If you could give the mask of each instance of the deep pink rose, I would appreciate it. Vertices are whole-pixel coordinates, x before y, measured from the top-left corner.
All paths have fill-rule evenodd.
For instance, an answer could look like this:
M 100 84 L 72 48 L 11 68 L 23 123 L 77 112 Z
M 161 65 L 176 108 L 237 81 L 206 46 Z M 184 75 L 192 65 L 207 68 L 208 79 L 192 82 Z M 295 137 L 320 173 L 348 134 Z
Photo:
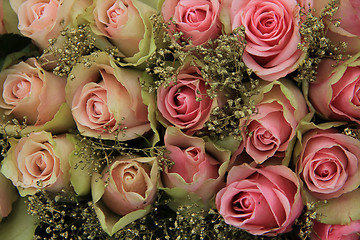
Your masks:
M 204 124 L 208 119 L 212 110 L 216 103 L 216 100 L 211 99 L 207 94 L 207 90 L 209 87 L 201 75 L 199 68 L 191 66 L 181 70 L 177 77 L 176 83 L 172 83 L 166 88 L 160 86 L 157 92 L 157 105 L 158 109 L 164 118 L 171 124 L 183 130 L 188 134 L 191 134 L 203 128 Z
M 48 39 L 57 38 L 65 27 L 90 4 L 88 0 L 28 0 L 9 0 L 10 3 L 13 9 L 18 15 L 19 23 L 18 28 L 23 35 L 32 39 L 42 50 L 48 46 Z
M 174 127 L 168 127 L 165 133 L 164 140 L 166 149 L 170 152 L 167 157 L 175 163 L 170 169 L 165 169 L 162 176 L 164 186 L 168 188 L 178 187 L 195 193 L 206 202 L 222 187 L 224 175 L 227 167 L 224 163 L 228 162 L 230 156 L 229 152 L 224 151 L 214 148 L 213 144 L 206 142 L 201 138 L 188 136 L 183 133 L 178 129 Z
M 218 37 L 221 33 L 221 25 L 219 17 L 221 1 L 217 0 L 165 0 L 162 6 L 161 12 L 165 22 L 169 22 L 170 20 L 175 21 L 175 25 L 170 23 L 170 31 L 182 32 L 183 34 L 181 41 L 186 41 L 191 40 L 193 45 L 200 45 L 211 39 Z
M 352 221 L 349 225 L 335 225 L 325 224 L 315 221 L 313 227 L 313 231 L 311 237 L 312 240 L 357 240 L 359 239 L 360 229 L 360 220 L 356 221 Z
M 360 184 L 360 169 L 359 165 L 360 153 L 360 141 L 339 132 L 334 128 L 323 130 L 313 129 L 305 133 L 301 142 L 298 142 L 296 148 L 302 149 L 297 159 L 297 167 L 296 172 L 305 184 L 310 194 L 320 199 L 328 199 L 338 197 L 344 193 L 349 192 L 357 188 Z
M 317 111 L 325 117 L 329 119 L 347 121 L 354 121 L 360 124 L 360 53 L 335 68 L 332 66 L 336 64 L 335 60 L 326 59 L 320 62 L 318 71 L 317 80 L 309 85 L 309 99 Z
M 6 116 L 5 121 L 11 120 L 15 118 L 20 122 L 24 121 L 25 116 L 28 127 L 24 130 L 28 132 L 37 128 L 46 128 L 47 124 L 50 120 L 52 126 L 47 127 L 49 131 L 58 132 L 65 131 L 73 127 L 74 124 L 70 114 L 70 110 L 66 104 L 65 97 L 65 91 L 66 79 L 56 76 L 51 72 L 44 70 L 34 57 L 14 65 L 0 73 L 0 79 L 1 85 L 0 89 L 2 96 L 0 99 L 0 114 Z
M 70 75 L 74 75 L 75 78 L 67 82 L 66 91 L 66 95 L 67 101 L 71 108 L 74 119 L 81 134 L 93 137 L 98 137 L 106 139 L 114 139 L 117 133 L 117 140 L 124 141 L 134 139 L 144 134 L 150 130 L 150 124 L 146 114 L 148 114 L 147 107 L 142 100 L 140 82 L 141 71 L 119 67 L 114 62 L 106 53 L 99 53 L 95 56 L 90 56 L 86 57 L 91 66 L 87 67 L 82 63 L 75 66 Z
M 69 158 L 70 154 L 74 151 L 74 144 L 66 138 L 66 135 L 62 135 L 52 136 L 50 133 L 42 131 L 43 132 L 35 132 L 31 133 L 26 137 L 19 139 L 10 139 L 11 148 L 9 150 L 7 155 L 3 161 L 1 171 L 6 177 L 12 181 L 13 185 L 17 187 L 21 195 L 23 196 L 36 193 L 37 190 L 44 189 L 51 191 L 58 192 L 62 189 L 69 187 L 70 183 L 69 170 L 70 169 Z
M 285 157 L 285 153 L 288 149 L 290 141 L 294 138 L 298 124 L 300 121 L 308 112 L 304 97 L 299 89 L 291 82 L 284 79 L 280 82 L 276 81 L 259 88 L 260 94 L 253 99 L 256 104 L 256 112 L 247 119 L 240 120 L 240 125 L 242 128 L 242 133 L 243 141 L 239 148 L 234 154 L 232 159 L 236 161 L 242 162 L 246 161 L 246 155 L 249 155 L 258 165 L 269 159 L 277 160 L 281 160 Z
M 219 191 L 216 197 L 216 206 L 219 212 L 224 218 L 226 223 L 245 230 L 254 235 L 259 235 L 274 236 L 281 233 L 289 232 L 294 222 L 300 215 L 303 209 L 303 205 L 300 193 L 300 182 L 295 173 L 285 166 L 281 165 L 277 165 L 260 168 L 254 168 L 246 164 L 232 167 L 228 175 L 226 187 Z
M 347 44 L 346 53 L 351 54 L 357 54 L 360 50 L 360 2 L 357 0 L 340 0 L 339 8 L 336 12 L 332 19 L 340 20 L 340 26 L 336 26 L 333 24 L 337 21 L 332 21 L 331 23 L 327 22 L 326 35 L 333 43 L 337 44 L 340 42 L 346 42 Z M 314 0 L 314 7 L 316 10 L 315 14 L 319 14 L 324 7 L 331 1 L 329 0 Z
M 300 13 L 300 8 L 296 0 L 225 0 L 221 15 L 223 23 L 225 26 L 225 31 L 229 32 L 243 25 L 245 28 L 246 41 L 247 45 L 243 54 L 243 60 L 247 67 L 254 71 L 260 78 L 269 81 L 273 81 L 285 76 L 297 69 L 305 53 L 297 48 L 301 40 L 299 29 Z

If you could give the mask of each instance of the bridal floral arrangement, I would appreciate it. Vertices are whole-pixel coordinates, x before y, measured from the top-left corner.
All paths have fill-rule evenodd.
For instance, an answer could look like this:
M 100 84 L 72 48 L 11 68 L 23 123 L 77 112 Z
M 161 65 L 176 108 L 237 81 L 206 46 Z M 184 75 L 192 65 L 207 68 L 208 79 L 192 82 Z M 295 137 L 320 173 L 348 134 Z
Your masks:
M 360 225 L 360 0 L 73 0 L 2 0 L 0 4 L 0 114 L 1 151 L 0 190 L 0 239 L 295 239 L 359 239 Z

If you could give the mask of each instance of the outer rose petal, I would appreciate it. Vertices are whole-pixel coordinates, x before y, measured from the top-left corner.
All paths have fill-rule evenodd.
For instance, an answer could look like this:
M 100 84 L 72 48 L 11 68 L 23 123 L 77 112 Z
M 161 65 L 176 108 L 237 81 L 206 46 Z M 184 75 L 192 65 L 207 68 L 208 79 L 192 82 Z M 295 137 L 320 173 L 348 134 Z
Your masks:
M 12 209 L 12 205 L 13 203 L 17 198 L 17 193 L 10 181 L 3 176 L 4 175 L 0 173 L 0 196 L 2 196 L 0 199 L 0 221 L 5 217 L 7 217 L 10 213 Z
M 313 228 L 312 239 L 315 240 L 338 240 L 336 239 L 345 240 L 357 240 L 359 239 L 360 227 L 360 220 L 351 222 L 349 225 L 333 225 L 320 223 L 316 221 L 315 222 Z

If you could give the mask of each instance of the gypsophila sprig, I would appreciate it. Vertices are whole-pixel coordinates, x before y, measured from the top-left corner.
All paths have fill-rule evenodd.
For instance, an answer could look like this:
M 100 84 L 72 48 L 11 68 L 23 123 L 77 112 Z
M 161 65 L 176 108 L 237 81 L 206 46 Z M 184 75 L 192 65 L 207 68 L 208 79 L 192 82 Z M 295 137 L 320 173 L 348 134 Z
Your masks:
M 303 39 L 302 43 L 298 44 L 298 48 L 304 52 L 306 52 L 306 56 L 302 63 L 299 67 L 297 76 L 294 79 L 300 83 L 304 81 L 311 82 L 316 80 L 318 65 L 323 58 L 332 58 L 339 61 L 346 59 L 347 56 L 342 53 L 346 50 L 346 43 L 342 42 L 336 45 L 326 36 L 328 29 L 326 22 L 335 23 L 336 26 L 339 19 L 333 19 L 336 12 L 338 10 L 339 0 L 331 0 L 328 4 L 321 12 L 319 16 L 315 16 L 315 10 L 310 8 L 307 11 L 306 8 L 302 8 L 300 14 L 303 20 L 301 24 L 300 33 Z
M 68 76 L 73 66 L 81 61 L 81 57 L 90 53 L 95 50 L 95 40 L 92 36 L 89 25 L 84 24 L 74 28 L 67 28 L 61 32 L 61 36 L 57 39 L 50 39 L 48 48 L 44 50 L 45 55 L 48 53 L 54 56 L 57 60 L 57 65 L 53 71 L 55 75 L 62 77 Z M 48 64 L 48 60 L 44 60 L 43 64 Z

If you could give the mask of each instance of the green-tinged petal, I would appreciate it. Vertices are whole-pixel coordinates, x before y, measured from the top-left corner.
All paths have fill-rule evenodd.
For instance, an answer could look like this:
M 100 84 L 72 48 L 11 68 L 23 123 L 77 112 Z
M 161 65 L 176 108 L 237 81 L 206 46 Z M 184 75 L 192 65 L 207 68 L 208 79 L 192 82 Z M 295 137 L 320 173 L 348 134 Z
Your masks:
M 19 129 L 19 127 L 14 125 L 7 125 L 5 129 L 8 134 L 11 135 L 16 136 L 20 134 L 20 136 L 24 136 L 32 132 L 49 131 L 47 132 L 58 133 L 62 133 L 70 130 L 71 129 L 75 129 L 75 123 L 73 119 L 71 111 L 69 107 L 66 103 L 63 103 L 60 107 L 58 111 L 55 115 L 53 119 L 46 123 L 42 125 L 36 126 L 27 126 L 22 129 Z
M 156 113 L 157 109 L 155 92 L 152 92 L 146 91 L 146 88 L 150 86 L 153 80 L 151 76 L 145 72 L 141 75 L 140 81 L 143 86 L 141 92 L 144 104 L 148 106 L 148 118 L 150 122 L 151 129 L 153 130 L 154 134 L 151 141 L 153 147 L 157 142 L 161 141 L 160 140 L 160 136 L 158 130 L 157 130 L 159 126 L 158 122 L 156 118 Z
M 8 33 L 11 33 L 20 34 L 20 32 L 18 28 L 18 19 L 17 15 L 11 7 L 9 1 L 10 0 L 2 0 L 3 2 L 3 20 L 5 28 Z
M 25 198 L 20 198 L 14 203 L 13 210 L 9 216 L 0 223 L 0 239 L 5 240 L 32 240 L 38 223 L 36 218 L 28 214 L 28 206 L 25 202 Z
M 227 136 L 229 137 L 225 137 L 223 140 L 219 140 L 214 143 L 223 149 L 226 149 L 231 151 L 231 153 L 234 153 L 238 148 L 240 144 L 240 141 L 236 139 L 232 136 Z
M 182 188 L 174 187 L 176 188 L 160 188 L 160 189 L 165 191 L 171 198 L 171 199 L 168 203 L 168 205 L 172 210 L 177 211 L 178 208 L 182 206 L 192 206 L 192 209 L 194 209 L 194 211 L 203 209 L 206 207 L 200 197 L 194 193 L 188 191 Z
M 353 191 L 342 195 L 340 197 L 328 200 L 327 203 L 321 204 L 319 206 L 316 210 L 316 216 L 318 221 L 327 224 L 339 224 L 341 225 L 348 224 L 352 221 L 360 220 L 360 209 L 359 205 L 360 193 L 360 188 Z
M 78 153 L 83 145 L 78 140 L 75 135 L 71 134 L 67 134 L 67 139 L 74 145 L 75 149 L 71 153 L 69 157 L 70 169 L 70 181 L 76 193 L 81 196 L 89 194 L 90 190 L 91 181 L 89 173 L 90 169 L 90 167 L 86 165 L 86 160 L 81 157 Z

